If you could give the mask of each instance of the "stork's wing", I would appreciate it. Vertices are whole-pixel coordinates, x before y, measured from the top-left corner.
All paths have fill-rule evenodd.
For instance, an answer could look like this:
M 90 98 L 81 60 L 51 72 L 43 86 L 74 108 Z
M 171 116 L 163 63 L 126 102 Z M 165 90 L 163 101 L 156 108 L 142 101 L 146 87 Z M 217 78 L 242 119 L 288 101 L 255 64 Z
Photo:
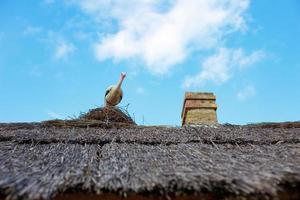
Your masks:
M 121 102 L 121 101 L 123 97 L 123 93 L 121 91 L 120 98 L 119 102 Z
M 105 93 L 105 98 L 107 96 L 110 91 L 111 91 L 112 87 L 111 87 L 107 89 Z

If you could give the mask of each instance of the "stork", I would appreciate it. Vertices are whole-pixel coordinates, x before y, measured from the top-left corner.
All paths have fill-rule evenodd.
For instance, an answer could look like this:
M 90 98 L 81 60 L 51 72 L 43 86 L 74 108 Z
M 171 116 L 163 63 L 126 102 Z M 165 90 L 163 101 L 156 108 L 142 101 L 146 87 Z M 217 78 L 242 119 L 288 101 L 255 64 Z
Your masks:
M 105 106 L 115 106 L 121 102 L 123 96 L 123 92 L 122 91 L 121 86 L 125 77 L 126 77 L 126 73 L 124 73 L 122 72 L 119 80 L 117 84 L 118 85 L 113 85 L 108 87 L 105 93 Z

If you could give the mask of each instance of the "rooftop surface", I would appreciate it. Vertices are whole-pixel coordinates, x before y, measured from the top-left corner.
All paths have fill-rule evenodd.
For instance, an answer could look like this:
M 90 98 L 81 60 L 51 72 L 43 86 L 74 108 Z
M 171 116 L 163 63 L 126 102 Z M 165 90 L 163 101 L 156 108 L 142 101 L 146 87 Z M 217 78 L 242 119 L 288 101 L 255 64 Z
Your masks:
M 45 123 L 11 123 L 0 125 L 0 191 L 2 198 L 21 199 L 41 199 L 58 198 L 68 194 L 89 195 L 113 195 L 125 198 L 139 197 L 180 198 L 224 199 L 231 198 L 264 199 L 299 199 L 300 183 L 300 127 L 298 123 L 259 124 L 242 126 L 230 125 L 214 125 L 171 127 L 158 126 L 144 127 L 139 126 L 112 128 L 104 128 L 85 126 L 76 127 Z

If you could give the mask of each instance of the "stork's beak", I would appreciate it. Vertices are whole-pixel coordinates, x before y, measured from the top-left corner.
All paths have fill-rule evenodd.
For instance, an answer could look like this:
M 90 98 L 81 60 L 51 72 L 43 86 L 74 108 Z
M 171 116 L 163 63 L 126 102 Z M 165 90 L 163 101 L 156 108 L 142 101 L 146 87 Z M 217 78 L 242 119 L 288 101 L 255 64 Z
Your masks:
M 121 73 L 121 77 L 123 80 L 126 76 L 126 73 L 124 72 Z

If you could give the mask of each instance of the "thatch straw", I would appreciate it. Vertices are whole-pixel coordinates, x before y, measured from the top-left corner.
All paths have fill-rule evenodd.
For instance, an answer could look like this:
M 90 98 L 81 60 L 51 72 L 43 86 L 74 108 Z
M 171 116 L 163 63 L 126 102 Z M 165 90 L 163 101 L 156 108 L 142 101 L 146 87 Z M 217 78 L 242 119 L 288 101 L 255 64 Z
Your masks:
M 300 121 L 296 121 L 298 122 L 286 122 L 274 123 L 276 122 L 271 123 L 269 122 L 270 123 L 265 123 L 251 124 L 247 125 L 248 127 L 259 128 L 300 128 Z
M 186 126 L 181 128 L 179 127 L 147 127 L 133 126 L 125 128 L 116 128 L 106 129 L 85 127 L 87 128 L 71 127 L 66 127 L 46 126 L 42 123 L 26 124 L 22 123 L 20 124 L 0 124 L 0 141 L 12 140 L 19 143 L 30 143 L 35 141 L 41 143 L 65 142 L 76 143 L 90 143 L 88 144 L 116 142 L 129 143 L 136 143 L 153 145 L 158 144 L 199 143 L 231 144 L 269 144 L 292 143 L 300 143 L 299 130 L 298 128 L 281 129 L 251 128 L 246 126 L 236 126 L 220 125 L 213 128 L 208 126 L 198 127 L 194 127 Z
M 102 192 L 108 192 L 120 194 L 136 193 L 141 194 L 155 193 L 159 195 L 174 194 L 179 195 L 212 193 L 217 199 L 231 196 L 265 199 L 278 197 L 278 193 L 291 190 L 299 196 L 300 186 L 300 128 L 280 128 L 276 129 L 241 126 L 220 125 L 215 127 L 208 126 L 175 128 L 161 127 L 137 127 L 104 129 L 100 128 L 58 127 L 35 123 L 33 124 L 0 124 L 0 193 L 12 199 L 48 199 L 67 191 L 78 191 L 98 194 Z

